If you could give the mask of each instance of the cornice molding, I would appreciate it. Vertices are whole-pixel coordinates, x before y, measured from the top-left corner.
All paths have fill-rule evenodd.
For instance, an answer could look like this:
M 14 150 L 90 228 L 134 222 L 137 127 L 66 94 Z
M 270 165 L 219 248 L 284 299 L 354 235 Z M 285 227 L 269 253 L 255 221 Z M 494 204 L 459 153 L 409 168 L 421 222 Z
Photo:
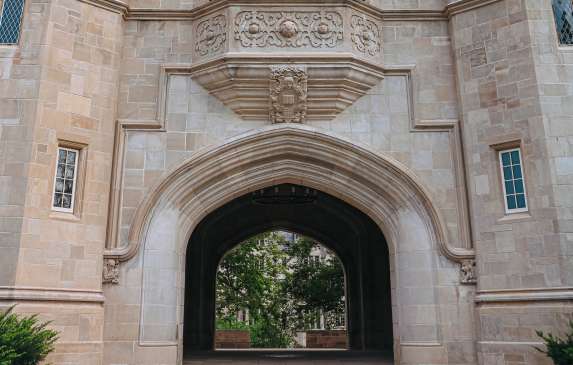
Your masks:
M 77 0 L 121 15 L 125 20 L 170 21 L 193 20 L 200 17 L 220 10 L 232 5 L 259 5 L 263 7 L 275 7 L 282 4 L 289 6 L 295 5 L 300 6 L 346 6 L 363 12 L 379 20 L 388 21 L 446 21 L 455 15 L 498 2 L 503 0 L 459 0 L 447 5 L 443 10 L 417 9 L 405 9 L 383 10 L 358 0 L 330 0 L 326 3 L 317 1 L 309 2 L 302 0 L 225 0 L 213 1 L 201 6 L 190 9 L 166 9 L 144 8 L 132 8 L 125 2 L 118 0 Z
M 58 289 L 52 288 L 44 288 L 12 287 L 0 287 L 0 301 L 30 301 L 53 302 L 66 302 L 89 303 L 103 303 L 105 298 L 101 291 L 93 290 Z
M 458 0 L 454 2 L 449 4 L 448 4 L 444 10 L 444 14 L 447 18 L 451 18 L 452 16 L 472 10 L 489 5 L 496 3 L 503 0 Z
M 556 288 L 533 288 L 504 290 L 484 290 L 476 292 L 475 302 L 479 304 L 513 303 L 526 302 L 566 301 L 573 301 L 573 287 L 560 287 Z

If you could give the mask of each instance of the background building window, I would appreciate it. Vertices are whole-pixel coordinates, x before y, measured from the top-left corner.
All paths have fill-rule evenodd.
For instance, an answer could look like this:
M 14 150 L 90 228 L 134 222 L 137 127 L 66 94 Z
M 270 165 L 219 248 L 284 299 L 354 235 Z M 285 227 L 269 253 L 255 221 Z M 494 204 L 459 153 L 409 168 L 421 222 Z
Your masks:
M 513 213 L 527 211 L 527 202 L 525 186 L 522 166 L 521 153 L 520 148 L 499 151 L 499 155 L 502 175 L 505 206 L 507 213 Z
M 1 11 L 0 14 L 0 44 L 14 44 L 18 43 L 20 33 L 22 16 L 24 5 L 24 0 L 0 0 Z
M 79 152 L 79 150 L 59 147 L 58 150 L 58 154 L 55 174 L 53 200 L 52 201 L 52 207 L 54 210 L 66 212 L 73 212 L 75 196 L 77 171 Z
M 552 3 L 554 14 L 559 42 L 566 45 L 573 45 L 573 5 L 572 0 L 552 0 Z

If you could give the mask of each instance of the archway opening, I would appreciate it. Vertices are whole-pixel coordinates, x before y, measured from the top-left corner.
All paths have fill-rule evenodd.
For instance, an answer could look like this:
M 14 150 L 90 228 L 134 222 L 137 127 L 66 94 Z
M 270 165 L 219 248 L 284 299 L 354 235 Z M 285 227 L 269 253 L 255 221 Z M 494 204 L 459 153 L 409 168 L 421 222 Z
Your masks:
M 391 268 L 387 243 L 378 225 L 365 214 L 349 204 L 329 194 L 303 186 L 290 184 L 281 184 L 253 192 L 236 198 L 207 215 L 195 228 L 188 243 L 186 260 L 183 343 L 184 355 L 215 350 L 216 310 L 216 281 L 219 264 L 227 252 L 244 240 L 257 234 L 273 230 L 285 230 L 309 237 L 323 244 L 336 253 L 345 269 L 346 283 L 346 328 L 348 336 L 348 349 L 352 352 L 393 352 L 393 330 L 390 277 Z
M 227 252 L 219 264 L 217 271 L 216 292 L 216 318 L 215 349 L 347 349 L 345 285 L 344 267 L 335 252 L 311 238 L 291 232 L 278 230 L 261 233 L 249 238 Z

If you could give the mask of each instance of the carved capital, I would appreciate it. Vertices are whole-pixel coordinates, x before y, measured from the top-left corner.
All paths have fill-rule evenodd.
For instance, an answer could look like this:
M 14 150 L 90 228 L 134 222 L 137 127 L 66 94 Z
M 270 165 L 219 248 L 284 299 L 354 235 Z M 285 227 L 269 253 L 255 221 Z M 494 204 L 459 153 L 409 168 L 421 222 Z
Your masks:
M 103 273 L 102 282 L 104 283 L 119 284 L 119 260 L 114 258 L 104 258 Z
M 270 118 L 272 123 L 282 123 L 284 122 L 303 123 L 306 117 L 307 105 L 307 75 L 304 69 L 292 66 L 279 66 L 271 68 L 270 85 Z
M 460 282 L 463 284 L 476 284 L 477 282 L 476 263 L 476 259 L 466 259 L 461 262 L 460 273 Z

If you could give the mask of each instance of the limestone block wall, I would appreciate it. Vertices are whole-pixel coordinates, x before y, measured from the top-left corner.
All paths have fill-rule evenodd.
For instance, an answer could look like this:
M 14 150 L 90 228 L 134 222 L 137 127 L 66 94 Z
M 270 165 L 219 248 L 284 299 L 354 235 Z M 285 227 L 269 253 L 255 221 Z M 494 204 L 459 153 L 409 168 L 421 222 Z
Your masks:
M 559 46 L 555 25 L 551 1 L 526 1 L 532 45 L 532 53 L 535 63 L 535 70 L 542 117 L 541 121 L 544 131 L 546 149 L 544 155 L 549 173 L 550 183 L 554 201 L 551 205 L 555 208 L 556 219 L 554 221 L 554 242 L 559 243 L 560 249 L 560 277 L 551 281 L 556 285 L 570 286 L 573 282 L 573 261 L 571 257 L 573 241 L 571 235 L 573 231 L 573 152 L 571 145 L 573 134 L 573 46 Z
M 458 114 L 454 64 L 447 21 L 400 21 L 385 21 L 382 34 L 384 42 L 382 58 L 388 71 L 385 79 L 368 94 L 332 121 L 307 123 L 319 131 L 330 132 L 377 152 L 397 159 L 417 174 L 429 190 L 447 224 L 449 241 L 460 247 L 472 245 L 463 219 L 465 197 L 457 123 Z M 119 119 L 125 126 L 121 175 L 120 220 L 116 245 L 126 244 L 128 232 L 136 209 L 150 189 L 171 169 L 197 151 L 211 148 L 241 133 L 263 127 L 268 123 L 240 119 L 185 74 L 162 74 L 162 65 L 173 63 L 183 65 L 191 63 L 191 23 L 182 20 L 156 21 L 133 21 L 126 22 L 118 110 Z M 425 248 L 410 246 L 397 258 L 399 267 L 417 269 L 401 273 L 408 287 L 396 301 L 412 308 L 412 313 L 401 318 L 400 341 L 406 344 L 401 355 L 404 363 L 476 363 L 473 342 L 473 287 L 459 287 L 458 265 Z M 177 264 L 176 251 L 165 261 L 158 260 L 159 247 L 154 246 L 145 251 L 145 259 L 141 253 L 121 266 L 121 284 L 106 287 L 105 363 L 145 361 L 151 363 L 157 358 L 176 359 L 181 330 L 182 319 L 174 317 L 181 305 L 172 294 L 182 287 L 182 273 L 173 275 L 173 265 Z M 165 305 L 166 312 L 151 312 L 149 305 Z M 431 303 L 425 308 L 417 307 L 424 297 Z M 154 302 L 161 289 L 166 302 Z M 164 110 L 158 107 L 165 87 Z M 430 291 L 418 290 L 427 285 L 434 286 Z M 425 357 L 420 357 L 418 348 L 424 348 Z M 169 80 L 162 85 L 162 76 Z
M 15 280 L 17 259 L 19 250 L 28 180 L 28 170 L 32 155 L 32 143 L 41 70 L 40 57 L 50 10 L 49 4 L 42 1 L 27 1 L 26 6 L 27 15 L 23 19 L 19 45 L 0 45 L 0 286 L 13 286 Z
M 569 117 L 564 116 L 571 83 L 570 75 L 558 64 L 567 64 L 567 57 L 557 48 L 550 1 L 504 0 L 454 16 L 451 25 L 458 77 L 465 152 L 472 209 L 472 218 L 479 276 L 477 298 L 479 363 L 486 364 L 512 360 L 524 364 L 549 363 L 531 347 L 539 342 L 534 330 L 540 328 L 558 330 L 573 309 L 571 301 L 560 298 L 571 288 L 571 243 L 567 239 L 567 218 L 570 214 L 569 201 L 565 194 L 570 189 L 567 170 L 570 159 Z M 497 151 L 502 147 L 521 146 L 529 207 L 526 214 L 505 214 Z
M 14 216 L 2 223 L 0 246 L 9 245 L 11 249 L 0 253 L 0 306 L 18 303 L 17 311 L 39 313 L 41 317 L 52 321 L 52 326 L 60 332 L 55 354 L 49 360 L 55 363 L 102 364 L 103 311 L 101 285 L 102 260 L 105 241 L 112 160 L 118 76 L 123 26 L 122 15 L 74 0 L 55 0 L 46 2 L 27 1 L 24 16 L 24 31 L 19 45 L 0 48 L 2 65 L 0 105 L 2 150 L 0 156 L 3 178 L 0 189 L 2 193 L 1 211 Z M 81 148 L 76 193 L 78 197 L 73 213 L 54 212 L 51 208 L 57 149 L 60 145 Z M 11 236 L 4 240 L 6 231 Z

